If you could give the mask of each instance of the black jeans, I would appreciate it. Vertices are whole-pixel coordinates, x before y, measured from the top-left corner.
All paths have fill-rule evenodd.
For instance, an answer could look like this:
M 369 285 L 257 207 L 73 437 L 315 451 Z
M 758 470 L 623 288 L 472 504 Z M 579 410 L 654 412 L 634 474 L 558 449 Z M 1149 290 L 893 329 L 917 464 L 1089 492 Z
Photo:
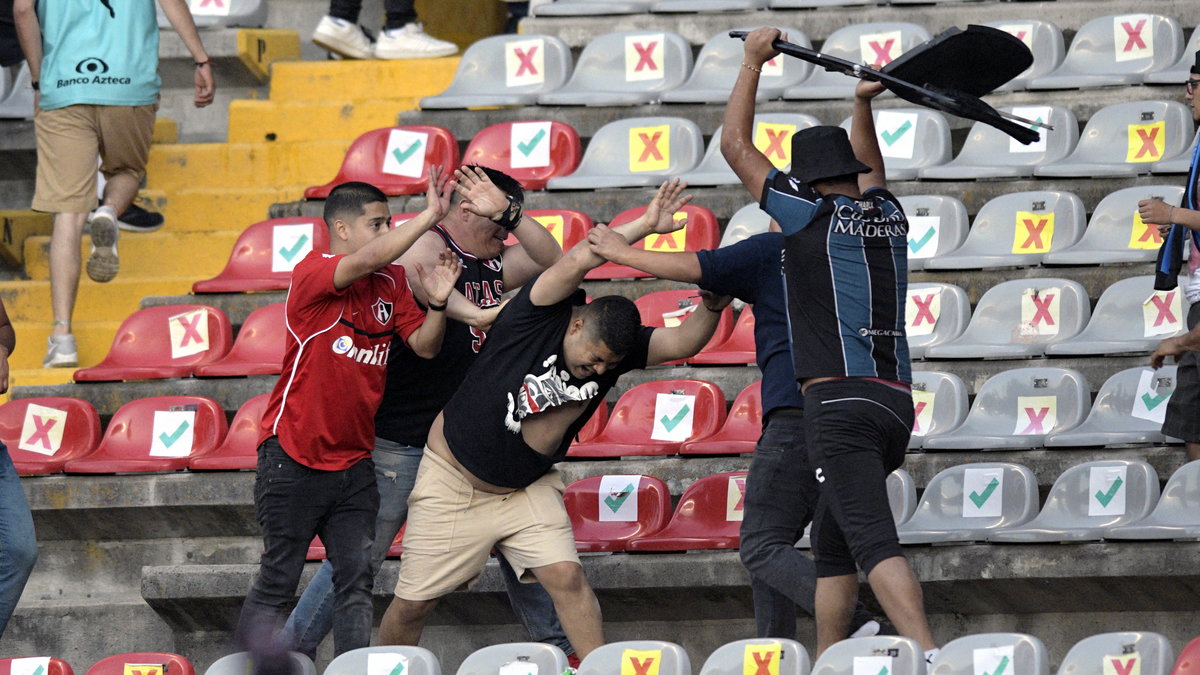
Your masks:
M 384 5 L 386 20 L 384 28 L 388 30 L 400 28 L 409 23 L 415 22 L 417 17 L 414 6 L 416 0 L 384 0 Z M 353 23 L 357 23 L 363 0 L 330 0 L 329 15 Z
M 335 653 L 339 654 L 369 645 L 373 618 L 371 592 L 373 582 L 370 561 L 379 498 L 373 464 L 369 457 L 342 471 L 317 471 L 294 461 L 281 447 L 277 437 L 270 437 L 259 446 L 255 495 L 256 514 L 265 538 L 259 574 L 245 600 L 235 636 L 239 648 L 264 654 L 287 649 L 275 634 L 293 601 L 311 540 L 319 533 L 333 569 Z
M 796 606 L 813 616 L 816 571 L 813 559 L 793 547 L 811 520 L 818 494 L 818 484 L 810 468 L 804 435 L 804 410 L 789 408 L 773 410 L 764 422 L 763 432 L 756 446 L 748 474 L 741 537 L 741 559 L 751 576 L 757 637 L 796 639 Z M 872 618 L 860 602 L 850 623 L 851 633 Z

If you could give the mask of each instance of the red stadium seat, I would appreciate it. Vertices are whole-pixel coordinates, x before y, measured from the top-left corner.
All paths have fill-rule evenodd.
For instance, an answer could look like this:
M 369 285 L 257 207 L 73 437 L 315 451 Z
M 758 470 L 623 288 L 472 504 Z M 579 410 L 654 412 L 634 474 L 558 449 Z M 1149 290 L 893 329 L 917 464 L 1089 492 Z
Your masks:
M 245 320 L 230 351 L 220 361 L 196 367 L 194 374 L 200 377 L 230 377 L 256 375 L 275 375 L 281 372 L 286 343 L 287 325 L 284 303 L 275 303 L 255 309 Z
M 740 545 L 740 528 L 744 506 L 746 472 L 729 472 L 704 477 L 691 484 L 684 493 L 669 524 L 661 532 L 629 541 L 627 551 L 676 551 L 718 549 L 737 549 Z
M 42 475 L 60 472 L 67 461 L 83 457 L 95 450 L 101 439 L 101 423 L 96 409 L 90 402 L 71 398 L 48 397 L 12 400 L 0 406 L 0 439 L 7 447 L 19 475 Z
M 234 470 L 255 469 L 257 462 L 257 450 L 261 433 L 261 421 L 266 410 L 270 394 L 260 394 L 246 401 L 238 410 L 222 443 L 210 453 L 190 458 L 188 467 L 193 470 Z
M 686 360 L 689 364 L 726 365 L 749 364 L 755 363 L 756 347 L 754 335 L 755 321 L 751 306 L 746 306 L 741 312 L 727 339 L 721 343 L 711 347 L 707 346 L 694 356 Z
M 202 305 L 172 305 L 151 307 L 136 311 L 122 323 L 105 358 L 96 366 L 75 371 L 74 380 L 78 382 L 134 380 L 185 377 L 192 375 L 196 367 L 219 360 L 229 351 L 232 340 L 232 331 L 229 319 L 221 309 Z
M 652 327 L 670 327 L 678 325 L 702 302 L 696 289 L 683 289 L 652 292 L 635 300 L 643 324 Z M 713 336 L 700 352 L 713 348 L 725 342 L 731 334 L 734 324 L 732 307 L 726 307 L 722 312 Z M 690 359 L 667 362 L 666 365 L 681 365 Z
M 683 230 L 665 235 L 652 234 L 633 245 L 638 248 L 667 252 L 697 251 L 703 249 L 718 248 L 720 233 L 715 215 L 707 208 L 688 203 L 681 211 L 676 213 L 676 220 L 685 214 L 689 222 Z M 639 270 L 606 262 L 587 273 L 585 279 L 647 278 L 652 276 Z M 645 206 L 626 210 L 615 216 L 608 226 L 614 227 L 627 223 L 641 216 L 645 211 Z
M 103 439 L 95 452 L 84 458 L 67 462 L 64 469 L 67 473 L 130 473 L 179 470 L 187 467 L 189 457 L 207 454 L 217 448 L 227 431 L 226 418 L 221 406 L 213 399 L 197 396 L 164 396 L 134 400 L 120 407 L 110 421 Z
M 577 443 L 568 450 L 567 457 L 612 457 L 666 455 L 677 454 L 684 441 L 713 435 L 725 420 L 725 397 L 719 387 L 712 383 L 696 380 L 677 379 L 644 383 L 627 390 L 616 403 L 602 432 L 589 443 Z M 694 400 L 664 400 L 660 410 L 659 396 L 672 394 L 691 396 Z M 678 438 L 674 440 L 651 438 L 657 430 L 660 438 L 664 436 Z M 690 434 L 684 424 L 690 417 L 691 421 Z
M 97 662 L 87 670 L 86 675 L 195 675 L 193 664 L 186 658 L 177 654 L 157 652 L 131 652 L 107 657 Z
M 11 657 L 9 658 L 0 658 L 0 675 L 74 675 L 73 669 L 68 663 L 58 657 Z M 37 673 L 40 667 L 42 673 Z
M 667 525 L 671 514 L 671 499 L 669 489 L 663 481 L 655 477 L 630 475 L 626 476 L 595 476 L 583 479 L 568 486 L 563 496 L 564 504 L 572 523 L 577 550 L 581 552 L 609 552 L 624 551 L 629 539 L 657 532 Z M 605 489 L 601 486 L 607 479 L 612 484 Z M 620 513 L 623 508 L 633 512 L 626 514 Z M 608 516 L 609 520 L 602 520 L 601 514 Z M 630 510 L 626 504 L 636 507 Z
M 569 250 L 586 237 L 588 231 L 593 225 L 591 218 L 582 212 L 565 209 L 538 209 L 525 211 L 525 213 L 539 222 L 548 229 L 558 242 L 564 252 Z M 515 235 L 510 233 L 505 241 L 505 245 L 515 245 L 519 243 Z
M 579 443 L 585 443 L 590 441 L 600 434 L 607 422 L 609 417 L 608 403 L 602 400 L 597 409 L 577 434 L 574 442 Z
M 1200 636 L 1189 642 L 1180 652 L 1171 672 L 1171 675 L 1196 675 L 1200 674 Z
M 458 141 L 450 131 L 442 127 L 418 125 L 377 129 L 363 134 L 352 143 L 335 178 L 325 185 L 309 187 L 305 192 L 305 199 L 325 199 L 334 187 L 348 181 L 363 181 L 375 186 L 390 196 L 424 193 L 428 185 L 428 167 L 436 164 L 450 171 L 459 166 Z
M 484 166 L 502 171 L 517 180 L 528 190 L 543 190 L 550 178 L 572 174 L 581 162 L 582 148 L 578 133 L 569 125 L 561 122 L 539 121 L 519 121 L 494 124 L 479 131 L 470 142 L 463 156 L 462 164 Z
M 295 217 L 265 220 L 251 225 L 239 237 L 223 270 L 214 278 L 193 283 L 192 293 L 233 293 L 288 289 L 292 268 L 312 250 L 327 254 L 329 247 L 328 229 L 322 219 L 313 217 Z
M 723 426 L 712 436 L 684 443 L 679 452 L 684 455 L 730 454 L 753 452 L 762 429 L 762 406 L 761 381 L 753 383 L 740 392 L 732 404 Z

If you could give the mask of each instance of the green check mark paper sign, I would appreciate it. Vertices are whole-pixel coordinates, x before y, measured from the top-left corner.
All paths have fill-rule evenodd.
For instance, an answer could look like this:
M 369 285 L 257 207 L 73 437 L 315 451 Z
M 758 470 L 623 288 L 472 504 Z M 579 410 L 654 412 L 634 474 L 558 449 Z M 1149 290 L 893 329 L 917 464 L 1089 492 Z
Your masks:
M 381 169 L 382 173 L 413 178 L 418 178 L 423 174 L 425 156 L 428 144 L 428 134 L 423 132 L 415 132 L 403 129 L 392 129 L 389 135 Z
M 908 216 L 909 227 L 908 240 L 908 259 L 919 259 L 930 258 L 937 252 L 939 243 L 940 216 Z
M 915 151 L 915 140 L 917 133 L 918 114 L 914 112 L 904 112 L 883 110 L 876 113 L 875 122 L 882 157 L 897 159 L 913 159 Z
M 537 663 L 527 660 L 517 660 L 508 662 L 500 666 L 497 675 L 539 675 L 539 667 Z
M 999 647 L 974 649 L 973 654 L 973 675 L 1015 675 L 1014 662 L 1014 649 L 1012 645 Z
M 154 414 L 149 455 L 153 457 L 186 457 L 190 455 L 193 445 L 195 421 L 195 411 L 168 411 L 158 410 Z
M 299 261 L 306 257 L 313 247 L 313 224 L 304 223 L 289 225 L 275 225 L 272 229 L 272 242 L 271 271 L 275 273 L 286 273 L 291 272 Z
M 14 658 L 9 663 L 9 667 L 11 675 L 46 675 L 49 668 L 50 657 L 26 657 L 22 658 Z
M 409 659 L 402 654 L 396 653 L 368 653 L 367 658 L 367 670 L 366 675 L 409 675 Z
M 669 394 L 659 393 L 656 399 L 651 439 L 663 441 L 686 441 L 692 434 L 695 403 L 695 395 Z
M 1002 515 L 1002 500 L 1004 472 L 1000 467 L 995 468 L 969 468 L 964 470 L 963 481 L 963 491 L 962 514 L 964 518 L 995 518 Z
M 857 656 L 853 658 L 853 671 L 852 675 L 893 675 L 894 668 L 893 663 L 893 657 L 887 656 Z
M 538 122 L 513 123 L 510 128 L 510 160 L 512 168 L 537 168 L 549 166 L 550 162 L 551 127 L 552 123 L 548 121 Z
M 1092 467 L 1089 472 L 1088 497 L 1088 516 L 1117 516 L 1124 515 L 1126 511 L 1126 502 L 1127 482 L 1126 465 L 1118 466 L 1100 466 Z
M 1138 385 L 1134 395 L 1131 416 L 1153 422 L 1160 426 L 1164 423 L 1167 406 L 1174 389 L 1173 384 L 1173 378 L 1157 373 L 1153 369 L 1146 368 L 1140 373 Z
M 598 494 L 598 521 L 603 522 L 635 522 L 638 517 L 638 495 L 637 488 L 640 483 L 641 475 L 606 475 L 601 478 Z

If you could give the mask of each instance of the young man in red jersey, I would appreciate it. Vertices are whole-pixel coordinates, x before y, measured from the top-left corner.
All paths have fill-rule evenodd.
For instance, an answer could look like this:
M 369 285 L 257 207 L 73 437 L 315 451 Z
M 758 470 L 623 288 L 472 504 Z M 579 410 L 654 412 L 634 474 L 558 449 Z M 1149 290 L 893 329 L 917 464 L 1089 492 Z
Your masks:
M 285 649 L 273 635 L 296 591 L 310 540 L 319 533 L 333 567 L 335 652 L 340 653 L 369 645 L 372 620 L 370 554 L 379 499 L 371 457 L 374 435 L 373 418 L 382 396 L 392 335 L 397 333 L 414 352 L 429 359 L 440 351 L 445 325 L 444 307 L 462 268 L 457 258 L 447 252 L 433 270 L 417 270 L 428 303 L 427 314 L 416 305 L 402 266 L 391 264 L 446 213 L 452 187 L 436 167 L 431 170 L 425 210 L 415 218 L 392 230 L 386 196 L 372 185 L 356 182 L 336 186 L 325 202 L 324 217 L 330 230 L 330 254 L 311 253 L 294 268 L 286 308 L 288 336 L 283 368 L 263 418 L 255 490 L 256 515 L 265 535 L 259 575 L 244 603 L 235 638 L 240 648 L 258 652 L 259 672 L 275 669 Z

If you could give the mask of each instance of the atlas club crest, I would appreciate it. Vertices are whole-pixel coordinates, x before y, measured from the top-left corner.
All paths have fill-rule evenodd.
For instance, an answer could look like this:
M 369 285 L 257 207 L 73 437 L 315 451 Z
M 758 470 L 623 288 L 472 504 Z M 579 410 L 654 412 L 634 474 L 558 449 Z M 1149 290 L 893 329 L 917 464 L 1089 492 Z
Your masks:
M 393 303 L 384 301 L 378 297 L 376 302 L 371 309 L 374 316 L 379 323 L 385 325 L 389 324 L 392 317 L 393 307 Z

